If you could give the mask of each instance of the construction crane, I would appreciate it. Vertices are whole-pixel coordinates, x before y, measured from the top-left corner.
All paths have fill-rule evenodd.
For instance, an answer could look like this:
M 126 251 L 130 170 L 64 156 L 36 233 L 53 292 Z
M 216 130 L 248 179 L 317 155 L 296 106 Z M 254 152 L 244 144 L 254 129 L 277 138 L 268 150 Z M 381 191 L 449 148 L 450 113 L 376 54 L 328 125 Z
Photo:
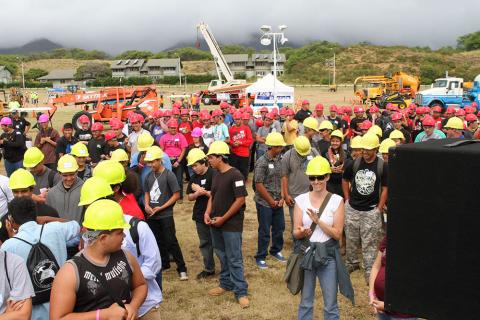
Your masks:
M 207 44 L 214 59 L 217 73 L 218 79 L 211 81 L 209 85 L 208 90 L 212 91 L 221 89 L 226 88 L 237 85 L 245 84 L 247 82 L 244 80 L 239 80 L 235 79 L 232 71 L 231 71 L 225 58 L 221 51 L 220 47 L 208 25 L 203 22 L 197 25 L 197 29 L 203 36 Z M 223 81 L 222 74 L 225 79 Z

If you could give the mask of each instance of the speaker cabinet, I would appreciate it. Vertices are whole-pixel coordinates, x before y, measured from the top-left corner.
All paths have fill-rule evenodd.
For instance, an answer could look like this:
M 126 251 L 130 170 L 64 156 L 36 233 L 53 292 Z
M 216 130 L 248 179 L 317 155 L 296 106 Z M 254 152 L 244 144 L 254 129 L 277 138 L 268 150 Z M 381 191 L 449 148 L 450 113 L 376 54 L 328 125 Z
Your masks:
M 387 235 L 387 258 L 385 300 L 386 309 L 429 319 L 480 319 L 480 175 L 480 143 L 469 142 L 451 147 L 458 139 L 445 139 L 414 144 L 410 144 L 391 149 L 389 164 L 389 189 Z

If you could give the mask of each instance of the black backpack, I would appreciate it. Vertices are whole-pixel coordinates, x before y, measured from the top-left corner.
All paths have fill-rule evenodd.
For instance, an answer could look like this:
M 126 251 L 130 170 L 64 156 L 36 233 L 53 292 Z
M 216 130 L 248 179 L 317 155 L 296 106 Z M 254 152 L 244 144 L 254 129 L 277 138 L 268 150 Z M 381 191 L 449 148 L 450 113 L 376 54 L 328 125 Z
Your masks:
M 129 223 L 131 227 L 129 231 L 132 239 L 136 246 L 137 253 L 137 257 L 139 257 L 141 254 L 140 246 L 139 241 L 140 241 L 139 236 L 138 229 L 138 225 L 142 220 L 138 218 L 134 217 L 132 217 Z
M 39 241 L 37 243 L 33 244 L 16 237 L 12 237 L 28 244 L 32 247 L 29 253 L 26 263 L 31 279 L 35 294 L 32 300 L 33 305 L 42 304 L 50 300 L 50 294 L 54 278 L 59 270 L 59 266 L 54 255 L 48 247 L 40 242 L 43 231 L 44 225 L 42 225 Z

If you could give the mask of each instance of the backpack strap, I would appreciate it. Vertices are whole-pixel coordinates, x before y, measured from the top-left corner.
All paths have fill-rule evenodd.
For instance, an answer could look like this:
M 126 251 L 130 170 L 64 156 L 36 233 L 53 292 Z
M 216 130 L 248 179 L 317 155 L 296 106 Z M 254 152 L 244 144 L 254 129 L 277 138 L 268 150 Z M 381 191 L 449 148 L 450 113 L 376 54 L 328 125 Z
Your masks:
M 52 188 L 54 185 L 54 180 L 56 172 L 52 170 L 50 170 L 48 176 L 48 180 L 49 188 Z
M 8 272 L 7 263 L 7 252 L 4 252 L 4 265 L 6 277 L 9 285 L 10 290 L 12 290 L 12 287 L 10 279 Z
M 138 257 L 141 256 L 140 243 L 138 228 L 138 225 L 142 220 L 138 218 L 134 217 L 132 217 L 129 223 L 131 227 L 129 231 L 132 239 L 136 246 L 137 254 Z
M 360 166 L 362 157 L 358 157 L 360 158 L 355 159 L 353 165 L 353 172 L 352 176 L 355 177 L 355 175 L 358 170 Z

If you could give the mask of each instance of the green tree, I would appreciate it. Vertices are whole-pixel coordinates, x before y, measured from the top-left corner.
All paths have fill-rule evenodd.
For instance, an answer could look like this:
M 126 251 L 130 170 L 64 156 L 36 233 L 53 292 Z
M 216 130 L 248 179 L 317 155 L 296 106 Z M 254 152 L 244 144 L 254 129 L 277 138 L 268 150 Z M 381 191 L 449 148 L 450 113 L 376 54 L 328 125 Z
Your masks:
M 222 53 L 225 54 L 251 54 L 255 53 L 255 49 L 253 48 L 246 47 L 242 45 L 238 45 L 232 44 L 231 45 L 227 45 L 221 46 Z
M 107 77 L 111 77 L 111 70 L 109 64 L 105 63 L 88 63 L 79 67 L 75 75 L 75 79 L 78 80 L 91 79 L 95 79 Z
M 35 80 L 39 78 L 48 74 L 48 71 L 41 69 L 35 68 L 31 68 L 33 69 L 29 69 L 26 73 L 25 71 L 25 79 L 28 80 Z
M 478 50 L 480 49 L 480 31 L 478 31 L 473 33 L 467 34 L 462 36 L 457 39 L 457 46 L 459 49 L 467 51 Z
M 123 52 L 115 57 L 116 60 L 136 59 L 147 59 L 152 58 L 154 54 L 150 51 L 141 51 L 133 50 L 129 50 L 124 52 Z

